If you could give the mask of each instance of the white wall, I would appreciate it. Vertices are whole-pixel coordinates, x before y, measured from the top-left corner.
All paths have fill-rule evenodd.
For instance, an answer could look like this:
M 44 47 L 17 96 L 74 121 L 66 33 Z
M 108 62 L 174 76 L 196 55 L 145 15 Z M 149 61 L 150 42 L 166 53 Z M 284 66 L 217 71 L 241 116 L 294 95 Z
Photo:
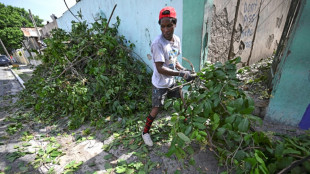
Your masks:
M 87 20 L 89 24 L 93 22 L 97 15 L 103 15 L 109 18 L 115 4 L 117 4 L 117 6 L 111 20 L 110 25 L 116 22 L 116 16 L 120 16 L 121 22 L 119 28 L 119 34 L 124 35 L 127 40 L 129 40 L 136 45 L 134 51 L 152 68 L 152 62 L 147 58 L 147 54 L 151 54 L 150 48 L 152 41 L 157 35 L 161 34 L 160 28 L 158 23 L 159 11 L 165 6 L 172 6 L 176 9 L 178 21 L 175 33 L 182 41 L 183 4 L 181 0 L 150 0 L 146 1 L 142 0 L 132 0 L 128 1 L 120 0 L 82 0 L 70 9 L 75 14 L 81 10 L 84 20 Z M 68 10 L 61 17 L 57 19 L 57 23 L 59 28 L 65 29 L 67 31 L 71 31 L 71 21 L 76 20 Z

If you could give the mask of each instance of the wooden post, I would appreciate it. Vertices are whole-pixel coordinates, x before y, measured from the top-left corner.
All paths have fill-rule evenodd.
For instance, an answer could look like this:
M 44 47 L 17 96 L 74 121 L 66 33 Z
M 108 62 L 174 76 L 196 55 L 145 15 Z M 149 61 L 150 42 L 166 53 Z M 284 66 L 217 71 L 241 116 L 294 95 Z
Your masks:
M 33 24 L 36 29 L 39 39 L 40 41 L 41 37 L 41 36 L 36 24 L 36 23 L 33 17 L 30 9 L 29 10 L 29 15 L 31 19 Z
M 232 58 L 234 57 L 231 57 L 231 54 L 233 50 L 232 51 L 234 42 L 235 29 L 238 17 L 239 10 L 240 4 L 240 0 L 237 1 L 237 2 L 235 14 L 234 23 L 231 37 L 230 44 L 230 48 L 228 54 L 228 60 L 230 60 Z
M 41 40 L 41 36 L 36 24 L 36 23 L 33 17 L 30 8 L 29 10 L 29 15 L 31 19 L 34 26 L 35 27 L 39 38 L 38 37 L 39 42 Z M 39 48 L 38 51 L 40 55 L 41 53 L 40 49 L 41 49 L 40 43 L 38 44 Z
M 8 57 L 11 62 L 12 63 L 13 63 L 9 54 L 6 48 L 1 39 L 0 38 L 0 42 Z

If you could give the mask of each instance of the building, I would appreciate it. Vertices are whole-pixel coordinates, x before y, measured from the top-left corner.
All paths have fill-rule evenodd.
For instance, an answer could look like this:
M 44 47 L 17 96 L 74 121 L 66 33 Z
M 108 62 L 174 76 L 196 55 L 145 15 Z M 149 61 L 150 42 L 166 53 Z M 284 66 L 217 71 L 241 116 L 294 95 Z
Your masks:
M 39 44 L 40 38 L 40 34 L 37 32 L 40 32 L 41 28 L 39 26 L 38 29 L 39 31 L 36 30 L 36 28 L 21 28 L 22 31 L 24 35 L 24 39 L 23 42 L 25 47 L 26 45 L 26 49 L 33 49 L 37 50 L 40 49 L 40 42 Z
M 306 0 L 297 0 L 292 3 L 290 10 L 277 52 L 277 53 L 272 66 L 273 77 L 272 86 L 272 96 L 270 100 L 265 119 L 274 122 L 287 125 L 298 126 L 304 116 L 303 121 L 308 121 L 308 128 L 310 128 L 310 117 L 309 113 L 310 97 L 310 53 L 309 55 L 310 46 L 309 42 L 310 38 L 310 2 Z

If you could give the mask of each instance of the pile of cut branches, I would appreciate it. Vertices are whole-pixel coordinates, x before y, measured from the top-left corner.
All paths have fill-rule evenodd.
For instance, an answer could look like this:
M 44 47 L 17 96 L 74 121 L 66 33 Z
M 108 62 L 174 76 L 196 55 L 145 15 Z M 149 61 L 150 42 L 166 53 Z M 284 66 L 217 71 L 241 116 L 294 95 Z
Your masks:
M 207 147 L 211 149 L 219 159 L 219 164 L 227 169 L 225 173 L 274 173 L 279 172 L 306 173 L 310 173 L 310 147 L 309 132 L 301 136 L 291 137 L 273 133 L 256 131 L 254 127 L 262 123 L 261 118 L 252 115 L 254 108 L 254 104 L 253 99 L 246 94 L 240 87 L 241 83 L 236 75 L 236 64 L 240 62 L 240 57 L 228 61 L 223 64 L 219 62 L 213 64 L 207 63 L 198 74 L 199 78 L 192 82 L 189 87 L 187 95 L 184 96 L 184 100 L 168 101 L 165 104 L 165 108 L 172 104 L 176 112 L 172 114 L 171 122 L 173 126 L 171 131 L 173 138 L 167 157 L 174 154 L 180 159 L 191 157 L 193 154 L 193 149 L 190 142 L 199 142 L 203 148 Z M 190 161 L 194 164 L 193 157 Z
M 107 19 L 102 19 L 93 23 L 89 26 L 86 22 L 72 22 L 72 32 L 67 32 L 61 29 L 54 30 L 52 34 L 52 38 L 46 40 L 47 47 L 41 57 L 43 64 L 37 67 L 32 78 L 25 84 L 26 88 L 22 93 L 20 102 L 26 107 L 34 108 L 34 113 L 32 116 L 41 120 L 50 121 L 57 120 L 64 117 L 69 118 L 69 124 L 70 128 L 78 128 L 85 120 L 90 120 L 97 126 L 102 126 L 107 116 L 110 119 L 130 116 L 140 111 L 144 111 L 149 108 L 151 84 L 150 86 L 150 76 L 144 63 L 132 56 L 132 49 L 134 45 L 118 34 L 119 18 L 117 18 L 117 22 L 111 27 L 107 27 Z

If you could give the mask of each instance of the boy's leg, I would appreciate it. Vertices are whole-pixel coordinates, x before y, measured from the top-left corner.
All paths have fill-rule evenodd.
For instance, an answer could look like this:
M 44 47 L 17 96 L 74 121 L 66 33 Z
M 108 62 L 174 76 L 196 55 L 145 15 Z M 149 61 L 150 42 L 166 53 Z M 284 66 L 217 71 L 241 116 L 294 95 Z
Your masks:
M 151 112 L 147 118 L 144 129 L 142 135 L 142 137 L 144 141 L 148 146 L 152 146 L 153 144 L 152 140 L 151 140 L 149 132 L 152 124 L 157 115 L 159 111 L 161 106 L 163 106 L 163 103 L 165 98 L 167 94 L 167 89 L 165 89 L 157 88 L 153 86 L 152 95 L 152 108 Z
M 150 114 L 147 118 L 147 119 L 144 129 L 143 134 L 148 133 L 149 133 L 150 128 L 159 111 L 159 107 L 153 107 Z

